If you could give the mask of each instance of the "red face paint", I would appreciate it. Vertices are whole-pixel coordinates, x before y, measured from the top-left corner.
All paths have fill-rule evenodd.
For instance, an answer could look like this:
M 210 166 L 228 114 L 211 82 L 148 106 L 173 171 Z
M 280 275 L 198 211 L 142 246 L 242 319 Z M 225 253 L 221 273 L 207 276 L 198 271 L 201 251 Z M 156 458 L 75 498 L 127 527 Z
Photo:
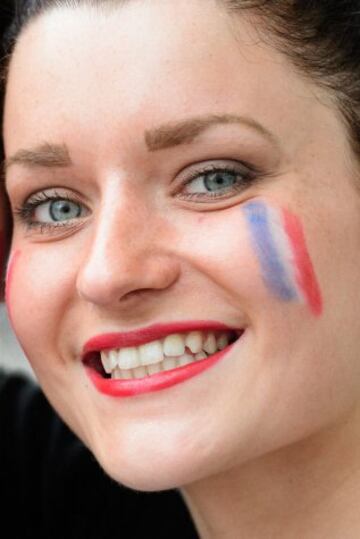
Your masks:
M 320 315 L 322 313 L 323 305 L 320 289 L 315 273 L 306 245 L 305 238 L 302 226 L 297 217 L 290 212 L 284 211 L 284 224 L 286 232 L 290 240 L 294 247 L 293 252 L 295 259 L 295 264 L 298 270 L 297 275 L 297 281 L 305 296 L 312 312 L 316 315 Z
M 11 311 L 10 304 L 10 295 L 13 273 L 16 262 L 19 257 L 20 253 L 20 251 L 16 251 L 11 254 L 11 255 L 8 262 L 6 275 L 5 286 L 5 300 L 7 308 L 9 319 L 11 323 L 12 321 Z
M 322 300 L 319 286 L 306 244 L 304 232 L 300 220 L 292 213 L 285 209 L 270 207 L 260 201 L 254 201 L 249 203 L 243 208 L 245 213 L 252 239 L 260 265 L 263 278 L 268 289 L 282 301 L 305 301 L 314 315 L 320 315 L 322 311 Z

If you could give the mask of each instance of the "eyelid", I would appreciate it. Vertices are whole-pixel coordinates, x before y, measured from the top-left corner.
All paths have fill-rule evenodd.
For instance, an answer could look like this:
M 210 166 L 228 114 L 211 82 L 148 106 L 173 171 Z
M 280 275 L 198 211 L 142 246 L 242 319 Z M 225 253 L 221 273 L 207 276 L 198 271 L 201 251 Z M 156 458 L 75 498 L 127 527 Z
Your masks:
M 184 185 L 187 185 L 199 177 L 204 176 L 211 173 L 222 172 L 229 172 L 235 175 L 242 175 L 248 178 L 252 175 L 251 171 L 247 168 L 244 170 L 239 170 L 237 166 L 229 165 L 222 166 L 213 164 L 208 166 L 203 169 L 193 173 L 193 174 L 189 179 L 185 181 Z
M 176 178 L 176 185 L 173 191 L 173 195 L 177 196 L 185 189 L 187 185 L 204 175 L 214 172 L 230 172 L 235 175 L 244 177 L 244 185 L 246 181 L 253 181 L 264 174 L 263 172 L 257 169 L 254 165 L 246 163 L 242 161 L 231 159 L 213 159 L 194 164 L 182 170 Z M 184 197 L 187 196 L 185 192 Z
M 35 191 L 26 197 L 26 202 L 32 202 L 34 198 L 35 200 L 41 197 L 45 198 L 43 200 L 50 199 L 57 199 L 55 198 L 64 199 L 74 200 L 84 203 L 80 194 L 75 190 L 70 189 L 62 187 L 50 187 L 42 189 Z
M 213 170 L 222 170 L 228 168 L 234 169 L 238 169 L 238 173 L 242 171 L 256 174 L 261 172 L 253 165 L 244 161 L 232 159 L 211 159 L 193 164 L 181 170 L 177 176 L 177 180 L 184 182 L 187 178 L 190 180 L 197 176 Z

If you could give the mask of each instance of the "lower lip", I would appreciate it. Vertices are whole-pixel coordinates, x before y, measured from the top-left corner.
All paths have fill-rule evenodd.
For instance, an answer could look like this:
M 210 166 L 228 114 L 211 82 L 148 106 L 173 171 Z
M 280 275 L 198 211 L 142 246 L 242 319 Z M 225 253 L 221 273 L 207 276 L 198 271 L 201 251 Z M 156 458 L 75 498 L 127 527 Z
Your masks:
M 93 368 L 85 367 L 88 375 L 96 388 L 101 393 L 113 397 L 126 397 L 135 396 L 146 393 L 154 392 L 174 386 L 200 374 L 214 365 L 222 359 L 232 348 L 233 344 L 207 358 L 187 365 L 139 379 L 125 380 L 117 380 L 104 378 L 97 372 Z

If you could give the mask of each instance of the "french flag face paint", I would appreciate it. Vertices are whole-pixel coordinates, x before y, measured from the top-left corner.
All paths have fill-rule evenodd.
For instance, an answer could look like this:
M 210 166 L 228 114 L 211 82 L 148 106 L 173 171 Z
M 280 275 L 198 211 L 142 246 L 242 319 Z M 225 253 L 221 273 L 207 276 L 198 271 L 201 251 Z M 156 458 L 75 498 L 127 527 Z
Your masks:
M 248 203 L 243 209 L 246 219 L 265 285 L 275 296 L 284 301 L 298 301 L 307 303 L 313 314 L 320 315 L 322 311 L 322 300 L 320 290 L 309 254 L 306 245 L 302 226 L 298 218 L 294 214 L 284 209 L 271 207 L 261 202 L 257 201 Z

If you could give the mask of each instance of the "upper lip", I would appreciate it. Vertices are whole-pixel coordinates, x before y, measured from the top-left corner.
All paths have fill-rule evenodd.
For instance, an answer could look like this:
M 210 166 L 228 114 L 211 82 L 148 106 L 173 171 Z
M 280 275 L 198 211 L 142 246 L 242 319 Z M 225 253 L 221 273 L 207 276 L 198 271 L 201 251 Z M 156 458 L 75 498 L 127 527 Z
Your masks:
M 130 347 L 139 346 L 148 342 L 163 338 L 170 334 L 181 333 L 198 330 L 199 331 L 232 331 L 234 332 L 242 330 L 244 328 L 233 328 L 219 322 L 213 321 L 182 321 L 180 322 L 156 324 L 130 331 L 124 332 L 115 332 L 96 335 L 88 340 L 83 347 L 83 355 L 93 352 L 98 352 L 103 350 L 116 349 Z

